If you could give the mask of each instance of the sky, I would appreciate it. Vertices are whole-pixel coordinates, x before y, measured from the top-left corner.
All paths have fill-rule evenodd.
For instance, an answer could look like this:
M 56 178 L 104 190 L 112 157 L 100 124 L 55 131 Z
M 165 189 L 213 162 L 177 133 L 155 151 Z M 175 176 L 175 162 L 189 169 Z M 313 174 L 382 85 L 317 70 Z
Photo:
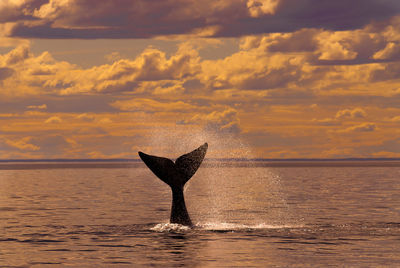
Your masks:
M 115 158 L 136 158 L 139 150 L 152 154 L 176 157 L 205 143 L 209 143 L 209 157 L 298 158 L 400 157 L 400 1 L 396 0 L 172 0 L 118 0 L 108 1 L 86 0 L 0 0 L 0 159 Z

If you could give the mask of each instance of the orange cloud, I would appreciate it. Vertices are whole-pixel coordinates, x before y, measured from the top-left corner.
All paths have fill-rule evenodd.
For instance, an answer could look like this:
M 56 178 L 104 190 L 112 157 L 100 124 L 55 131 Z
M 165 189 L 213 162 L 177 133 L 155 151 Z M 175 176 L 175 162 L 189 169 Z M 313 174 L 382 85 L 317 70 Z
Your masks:
M 382 90 L 373 83 L 389 80 L 398 88 L 400 83 L 395 80 L 399 73 L 400 68 L 397 62 L 383 63 L 373 59 L 373 55 L 397 38 L 388 27 L 381 33 L 372 33 L 371 26 L 361 30 L 342 32 L 335 32 L 312 29 L 305 29 L 292 33 L 278 34 L 270 34 L 266 36 L 248 37 L 244 39 L 240 50 L 222 59 L 214 60 L 202 60 L 197 49 L 188 43 L 181 44 L 176 52 L 169 57 L 161 50 L 149 47 L 134 59 L 121 59 L 112 63 L 85 69 L 69 63 L 56 60 L 47 52 L 35 57 L 27 47 L 19 47 L 0 57 L 0 66 L 1 94 L 9 96 L 21 96 L 48 93 L 64 95 L 109 93 L 116 94 L 127 92 L 138 94 L 146 92 L 156 95 L 180 95 L 190 90 L 189 86 L 194 80 L 198 82 L 197 90 L 219 90 L 224 89 L 257 90 L 284 89 L 290 88 L 323 94 L 330 94 L 334 91 L 328 89 L 336 88 L 334 93 L 349 94 L 395 95 L 397 91 Z M 336 42 L 355 55 L 350 57 L 334 56 L 336 52 L 330 47 Z M 335 86 L 346 81 L 346 88 Z M 364 61 L 370 63 L 375 61 L 375 64 L 360 64 Z M 390 60 L 396 60 L 395 56 Z
M 76 116 L 76 118 L 84 121 L 91 122 L 95 120 L 95 116 L 92 114 L 82 113 L 84 114 L 80 114 Z
M 396 116 L 390 119 L 390 120 L 394 122 L 400 122 L 400 116 Z
M 6 139 L 5 142 L 8 145 L 12 147 L 14 147 L 20 150 L 35 151 L 41 150 L 40 149 L 40 147 L 33 144 L 28 143 L 31 139 L 31 137 L 25 137 L 20 140 L 12 140 Z
M 214 111 L 210 113 L 206 114 L 197 114 L 193 116 L 190 120 L 185 120 L 178 122 L 181 124 L 203 124 L 205 131 L 209 132 L 213 132 L 228 133 L 237 134 L 241 132 L 241 129 L 239 125 L 240 120 L 238 118 L 236 110 L 232 108 L 228 108 L 222 111 Z
M 53 116 L 51 117 L 46 120 L 45 119 L 45 123 L 50 124 L 57 123 L 61 123 L 62 121 L 63 120 L 59 117 L 57 116 Z
M 30 105 L 26 107 L 29 109 L 36 109 L 43 110 L 47 109 L 47 105 L 45 104 L 41 104 L 43 105 Z
M 341 110 L 336 113 L 335 119 L 352 118 L 365 118 L 366 116 L 366 115 L 365 111 L 361 108 L 354 108 L 353 110 L 347 109 Z
M 376 52 L 373 56 L 374 59 L 378 59 L 382 60 L 396 58 L 400 57 L 400 45 L 393 42 L 389 42 L 384 49 L 381 50 Z
M 246 4 L 248 9 L 251 16 L 256 18 L 268 14 L 274 14 L 276 10 L 279 0 L 247 0 Z
M 165 134 L 180 133 L 192 143 L 191 136 L 197 136 L 196 141 L 220 135 L 216 142 L 224 142 L 224 137 L 235 136 L 237 144 L 243 141 L 250 143 L 258 157 L 349 157 L 396 153 L 400 133 L 398 129 L 400 92 L 400 59 L 398 53 L 400 17 L 386 17 L 377 23 L 359 17 L 341 28 L 325 21 L 327 27 L 314 26 L 319 13 L 312 17 L 308 26 L 278 24 L 289 13 L 304 15 L 316 10 L 325 10 L 324 1 L 217 1 L 203 2 L 184 0 L 180 7 L 161 15 L 162 30 L 156 22 L 148 35 L 155 36 L 163 35 L 163 41 L 153 40 L 157 48 L 151 46 L 131 58 L 125 58 L 126 50 L 109 55 L 110 63 L 83 67 L 73 63 L 60 60 L 59 55 L 46 52 L 34 54 L 28 44 L 22 43 L 0 55 L 0 127 L 4 156 L 15 157 L 137 157 L 134 147 L 159 148 L 156 135 L 165 128 Z M 103 2 L 94 10 L 88 1 L 78 0 L 41 2 L 21 0 L 8 16 L 0 19 L 14 22 L 3 31 L 22 35 L 25 28 L 33 31 L 29 34 L 47 37 L 70 31 L 72 36 L 90 32 L 88 38 L 108 33 L 107 17 L 110 10 L 119 11 L 119 7 Z M 129 4 L 121 16 L 137 12 L 145 23 L 144 13 L 159 10 L 160 1 L 139 2 L 150 9 L 134 11 Z M 198 40 L 194 35 L 237 35 L 250 34 L 238 40 L 216 39 Z M 177 46 L 176 52 L 162 46 L 164 41 Z M 175 7 L 176 1 L 165 0 L 164 7 Z M 122 29 L 141 35 L 139 23 L 135 29 Z M 191 41 L 178 43 L 183 36 L 190 37 Z M 276 20 L 277 24 L 270 26 L 264 22 Z M 193 17 L 193 25 L 189 25 L 186 17 Z M 171 27 L 179 19 L 180 29 Z M 5 14 L 6 9 L 4 4 L 0 9 L 0 14 Z M 181 35 L 170 41 L 165 36 Z M 29 16 L 37 17 L 35 21 L 26 21 Z M 262 21 L 267 29 L 257 28 Z M 312 2 L 316 7 L 301 6 Z M 369 1 L 365 6 L 371 7 L 375 1 Z M 133 33 L 117 33 L 126 37 Z M 222 47 L 215 53 L 216 44 Z M 87 22 L 78 24 L 78 18 Z M 87 17 L 77 16 L 89 12 Z M 216 55 L 206 54 L 211 50 Z
M 338 132 L 370 132 L 375 131 L 377 127 L 375 123 L 364 123 L 347 128 L 344 130 Z
M 123 111 L 152 112 L 168 112 L 172 111 L 179 112 L 188 112 L 193 110 L 196 108 L 192 105 L 188 104 L 181 101 L 173 102 L 161 102 L 150 99 L 137 98 L 133 99 L 120 101 L 117 101 L 111 104 L 113 106 Z

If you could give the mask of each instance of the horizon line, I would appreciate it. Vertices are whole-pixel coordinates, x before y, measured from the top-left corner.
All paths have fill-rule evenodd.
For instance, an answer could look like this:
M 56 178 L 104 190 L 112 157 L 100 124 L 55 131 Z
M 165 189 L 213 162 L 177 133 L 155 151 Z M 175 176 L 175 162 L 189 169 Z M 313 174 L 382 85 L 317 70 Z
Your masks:
M 350 157 L 346 158 L 207 158 L 203 161 L 218 161 L 222 162 L 226 161 L 243 162 L 265 162 L 272 161 L 270 162 L 289 161 L 400 161 L 400 158 L 387 158 L 383 157 L 379 158 L 359 157 Z M 141 158 L 53 158 L 49 159 L 0 159 L 0 163 L 13 162 L 141 162 Z

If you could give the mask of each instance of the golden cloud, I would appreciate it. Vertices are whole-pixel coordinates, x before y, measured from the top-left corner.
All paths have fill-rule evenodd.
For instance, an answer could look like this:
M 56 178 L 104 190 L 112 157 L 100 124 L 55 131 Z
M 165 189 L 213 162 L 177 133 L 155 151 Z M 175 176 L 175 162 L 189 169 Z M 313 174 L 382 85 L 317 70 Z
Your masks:
M 82 120 L 87 122 L 91 122 L 95 120 L 95 116 L 92 114 L 82 113 L 84 114 L 80 114 L 76 116 L 77 119 Z
M 366 112 L 361 108 L 355 108 L 351 110 L 349 109 L 339 110 L 336 114 L 335 119 L 352 118 L 365 118 L 366 116 Z
M 361 124 L 349 127 L 343 130 L 337 132 L 370 132 L 375 131 L 377 127 L 375 123 L 363 123 Z
M 29 109 L 36 109 L 43 110 L 47 109 L 47 105 L 45 104 L 41 104 L 43 105 L 30 105 L 26 107 Z
M 181 124 L 195 124 L 199 125 L 203 123 L 205 131 L 209 132 L 213 132 L 228 133 L 237 134 L 241 132 L 240 123 L 239 125 L 240 120 L 238 118 L 236 110 L 232 108 L 228 108 L 221 111 L 214 111 L 210 113 L 206 114 L 201 114 L 199 113 L 195 115 L 190 119 L 179 122 Z
M 53 116 L 51 117 L 46 120 L 45 121 L 46 124 L 48 124 L 61 123 L 62 121 L 63 120 L 59 117 L 57 116 Z
M 121 59 L 111 63 L 84 69 L 70 63 L 56 60 L 47 52 L 35 57 L 26 46 L 20 46 L 4 55 L 0 55 L 0 68 L 6 71 L 1 71 L 0 78 L 3 77 L 1 94 L 8 96 L 19 96 L 48 93 L 65 95 L 106 93 L 119 94 L 123 92 L 142 93 L 149 90 L 156 95 L 181 95 L 187 91 L 185 86 L 187 81 L 200 81 L 197 91 L 229 89 L 250 90 L 263 90 L 292 88 L 302 90 L 313 90 L 322 94 L 329 94 L 335 91 L 325 91 L 335 87 L 344 94 L 352 94 L 356 88 L 363 94 L 368 91 L 375 95 L 388 95 L 387 91 L 379 89 L 371 83 L 397 78 L 400 68 L 397 62 L 387 63 L 361 64 L 362 61 L 374 61 L 373 56 L 385 49 L 386 45 L 394 42 L 397 37 L 387 29 L 380 34 L 371 32 L 371 27 L 355 31 L 335 32 L 312 29 L 305 29 L 292 33 L 247 37 L 242 40 L 241 50 L 222 59 L 212 60 L 201 60 L 198 51 L 189 43 L 181 44 L 175 54 L 169 57 L 161 50 L 149 47 L 133 60 Z M 390 60 L 396 59 L 396 54 L 387 54 Z M 337 87 L 346 80 L 346 88 Z M 334 61 L 339 61 L 340 65 L 334 65 Z
M 40 150 L 40 147 L 33 144 L 30 144 L 29 141 L 33 138 L 31 137 L 25 137 L 19 140 L 15 140 L 5 139 L 5 143 L 10 146 L 19 149 L 19 150 L 36 151 Z
M 387 139 L 400 137 L 398 128 L 400 75 L 398 46 L 400 39 L 399 22 L 389 22 L 393 25 L 371 25 L 357 30 L 339 31 L 306 28 L 292 32 L 248 36 L 242 39 L 237 51 L 217 58 L 202 58 L 203 52 L 216 44 L 205 41 L 196 47 L 196 39 L 180 44 L 175 52 L 149 47 L 134 58 L 123 58 L 116 54 L 112 62 L 87 68 L 56 59 L 48 51 L 35 56 L 27 45 L 22 45 L 0 56 L 0 129 L 4 136 L 2 141 L 10 155 L 26 150 L 33 156 L 105 157 L 110 156 L 137 156 L 130 150 L 140 144 L 145 144 L 151 133 L 162 128 L 205 133 L 235 134 L 253 144 L 259 157 L 276 156 L 287 157 L 304 156 L 309 157 L 350 156 L 366 152 L 370 154 L 390 151 L 382 145 Z M 65 10 L 57 5 L 62 2 L 53 1 L 36 16 L 60 16 Z M 268 13 L 256 13 L 254 19 L 275 15 Z M 221 10 L 226 10 L 225 1 L 215 1 Z M 253 1 L 252 8 L 260 9 L 262 1 Z M 281 1 L 274 11 L 277 15 L 286 1 Z M 83 105 L 75 103 L 80 97 L 88 102 Z M 242 1 L 248 14 L 247 2 Z M 101 98 L 101 102 L 95 103 L 96 98 Z M 193 14 L 193 10 L 184 11 Z
M 248 9 L 251 16 L 256 18 L 268 14 L 274 14 L 276 10 L 279 0 L 247 0 L 246 4 Z
M 183 113 L 195 110 L 196 107 L 181 101 L 171 102 L 161 102 L 151 99 L 137 98 L 128 100 L 116 101 L 111 104 L 114 107 L 119 109 L 123 111 L 149 112 L 183 112 Z

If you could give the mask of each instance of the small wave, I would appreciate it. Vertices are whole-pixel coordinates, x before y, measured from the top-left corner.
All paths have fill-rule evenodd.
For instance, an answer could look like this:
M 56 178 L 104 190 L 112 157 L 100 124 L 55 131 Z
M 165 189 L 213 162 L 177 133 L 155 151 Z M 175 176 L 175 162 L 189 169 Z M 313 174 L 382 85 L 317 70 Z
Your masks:
M 150 230 L 158 232 L 178 232 L 187 231 L 191 229 L 189 226 L 185 226 L 180 224 L 168 223 L 160 223 L 151 228 L 150 229 Z

